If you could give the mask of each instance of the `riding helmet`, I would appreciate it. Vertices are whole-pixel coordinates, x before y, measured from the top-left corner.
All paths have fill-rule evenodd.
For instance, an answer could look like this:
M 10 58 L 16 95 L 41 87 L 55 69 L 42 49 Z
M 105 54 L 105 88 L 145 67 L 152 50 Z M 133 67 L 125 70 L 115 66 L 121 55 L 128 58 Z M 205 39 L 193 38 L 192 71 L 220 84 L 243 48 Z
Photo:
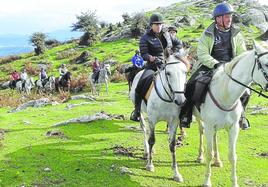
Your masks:
M 175 31 L 177 34 L 177 28 L 175 26 L 172 26 L 168 27 L 168 32 L 173 31 Z
M 155 13 L 151 15 L 150 20 L 150 25 L 155 24 L 162 24 L 163 22 L 163 16 L 162 15 L 158 13 Z
M 224 2 L 219 4 L 215 7 L 215 8 L 213 12 L 213 18 L 215 18 L 219 16 L 225 15 L 226 14 L 230 14 L 234 13 L 234 9 L 233 8 L 229 3 Z

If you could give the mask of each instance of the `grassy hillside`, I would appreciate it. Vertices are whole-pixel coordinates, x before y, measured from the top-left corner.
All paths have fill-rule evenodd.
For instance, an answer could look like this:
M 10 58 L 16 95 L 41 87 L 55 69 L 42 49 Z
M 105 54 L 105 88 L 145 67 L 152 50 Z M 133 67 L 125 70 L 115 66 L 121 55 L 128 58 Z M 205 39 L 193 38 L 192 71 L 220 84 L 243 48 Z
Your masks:
M 11 109 L 6 107 L 0 109 L 1 128 L 6 131 L 0 147 L 0 186 L 102 186 L 198 186 L 202 184 L 204 176 L 205 166 L 195 162 L 198 151 L 198 131 L 196 123 L 192 124 L 192 128 L 187 131 L 187 137 L 183 146 L 177 149 L 177 157 L 179 166 L 185 182 L 179 185 L 172 180 L 171 159 L 168 146 L 168 136 L 165 132 L 165 123 L 158 123 L 156 130 L 156 150 L 154 155 L 155 173 L 151 173 L 145 170 L 145 160 L 141 159 L 143 146 L 142 141 L 143 137 L 138 124 L 128 120 L 113 120 L 109 121 L 103 120 L 90 123 L 73 123 L 66 126 L 52 127 L 53 124 L 76 117 L 95 114 L 100 111 L 104 111 L 108 113 L 129 115 L 132 110 L 132 105 L 127 96 L 127 83 L 112 83 L 110 87 L 110 93 L 108 97 L 103 94 L 90 104 L 66 110 L 66 105 L 84 102 L 83 100 L 72 101 L 54 106 L 49 106 L 38 108 L 31 108 L 15 113 L 6 113 Z M 240 186 L 268 186 L 268 174 L 266 171 L 268 166 L 267 157 L 267 141 L 268 115 L 248 115 L 253 127 L 249 130 L 240 132 L 237 148 L 238 160 L 238 173 Z M 224 164 L 223 168 L 213 168 L 212 182 L 216 186 L 230 186 L 230 167 L 227 154 L 227 135 L 226 131 L 219 131 L 219 150 Z M 260 105 L 264 107 L 268 107 L 268 101 L 259 98 L 254 95 L 251 100 L 250 106 Z M 45 137 L 46 133 L 51 130 L 59 130 L 65 134 L 54 137 Z M 129 150 L 130 156 L 116 153 L 118 146 Z M 124 166 L 129 168 L 130 173 L 122 174 L 120 168 Z
M 37 108 L 28 108 L 16 113 L 7 112 L 16 105 L 30 99 L 44 97 L 40 95 L 25 96 L 9 90 L 0 90 L 0 187 L 27 186 L 36 186 L 40 187 L 51 186 L 101 186 L 162 186 L 200 186 L 204 180 L 205 165 L 196 163 L 198 151 L 198 132 L 197 123 L 193 123 L 191 129 L 187 129 L 187 136 L 182 147 L 177 148 L 177 159 L 180 171 L 185 181 L 180 184 L 172 180 L 171 159 L 168 144 L 168 136 L 165 132 L 165 123 L 158 123 L 156 130 L 156 145 L 154 157 L 155 172 L 151 173 L 145 170 L 146 161 L 141 158 L 143 153 L 143 136 L 139 128 L 139 124 L 128 120 L 130 112 L 134 109 L 128 97 L 128 87 L 125 81 L 117 83 L 110 83 L 108 97 L 102 92 L 95 102 L 68 110 L 67 106 L 84 102 L 86 100 L 70 100 L 65 103 Z M 74 61 L 83 51 L 88 50 L 90 54 L 89 61 L 97 57 L 102 61 L 112 59 L 119 63 L 130 63 L 131 58 L 138 46 L 138 39 L 124 39 L 113 42 L 99 42 L 91 47 L 79 48 L 75 42 L 58 46 L 48 50 L 42 55 L 36 56 L 32 53 L 21 55 L 21 59 L 7 63 L 0 63 L 0 82 L 8 80 L 10 72 L 15 69 L 19 71 L 25 66 L 31 70 L 35 79 L 39 64 L 48 64 L 48 74 L 58 75 L 58 66 L 65 62 L 75 78 L 83 75 L 88 76 L 91 68 L 82 64 L 75 64 Z M 241 187 L 255 186 L 262 187 L 268 187 L 268 156 L 268 138 L 268 114 L 250 115 L 253 106 L 268 107 L 268 101 L 254 94 L 251 98 L 247 112 L 252 126 L 250 130 L 240 132 L 237 148 L 238 162 L 237 170 L 238 176 L 238 182 Z M 212 22 L 208 17 L 200 15 L 210 12 L 190 4 L 177 3 L 168 10 L 159 8 L 158 11 L 164 13 L 168 23 L 172 24 L 176 15 L 191 15 L 196 16 L 196 24 L 179 29 L 178 37 L 185 41 L 189 41 L 194 47 L 204 28 Z M 228 150 L 227 131 L 219 131 L 219 148 L 224 168 L 212 168 L 212 182 L 214 186 L 231 186 L 230 179 L 230 165 L 228 161 Z M 85 115 L 92 115 L 101 111 L 113 114 L 123 114 L 127 120 L 102 120 L 89 123 L 74 123 L 64 126 L 52 127 L 53 124 L 73 118 Z M 256 37 L 261 33 L 254 27 L 241 27 L 247 42 Z M 64 134 L 53 137 L 47 137 L 46 133 L 52 130 L 58 130 Z M 127 167 L 129 171 L 125 174 L 120 167 Z M 60 96 L 56 93 L 52 96 L 56 101 Z M 87 85 L 84 94 L 90 90 Z M 247 11 L 242 6 L 240 11 Z M 215 4 L 210 4 L 211 10 Z M 199 27 L 202 23 L 203 27 Z M 11 106 L 7 106 L 9 102 Z

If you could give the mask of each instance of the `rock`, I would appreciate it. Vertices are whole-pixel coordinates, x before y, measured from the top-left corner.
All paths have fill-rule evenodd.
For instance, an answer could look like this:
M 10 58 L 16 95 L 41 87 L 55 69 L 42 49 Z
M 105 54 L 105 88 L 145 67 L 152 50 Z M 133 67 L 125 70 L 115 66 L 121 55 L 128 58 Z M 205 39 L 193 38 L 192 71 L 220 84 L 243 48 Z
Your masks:
M 87 51 L 83 51 L 78 58 L 76 58 L 75 62 L 76 64 L 80 64 L 86 62 L 88 57 L 90 56 L 90 53 Z
M 46 172 L 50 172 L 51 170 L 51 169 L 47 167 L 48 168 L 44 168 L 45 173 Z
M 75 107 L 89 104 L 92 104 L 92 102 L 82 102 L 84 103 L 76 104 L 71 104 L 67 106 L 66 107 L 67 110 L 69 110 Z
M 36 100 L 32 100 L 25 103 L 21 105 L 16 108 L 9 111 L 9 113 L 12 113 L 20 111 L 26 108 L 31 106 L 32 107 L 40 107 L 45 106 L 49 104 L 49 99 L 47 98 L 43 98 Z
M 56 101 L 53 101 L 51 104 L 53 106 L 58 105 L 60 104 Z
M 255 26 L 264 32 L 266 32 L 268 29 L 268 21 L 267 23 L 268 17 L 268 9 L 264 7 L 253 7 L 255 8 L 251 8 L 242 15 L 241 14 L 242 22 L 243 24 L 247 25 L 251 24 Z
M 119 168 L 120 173 L 123 174 L 132 174 L 133 172 L 129 170 L 130 169 L 124 166 L 123 166 Z
M 28 125 L 32 123 L 28 121 L 23 121 L 24 124 L 27 125 Z
M 76 118 L 69 119 L 69 120 L 57 123 L 52 125 L 53 127 L 58 126 L 66 125 L 72 123 L 87 123 L 92 121 L 101 120 L 111 120 L 111 117 L 110 117 L 106 114 L 100 112 L 90 116 L 87 116 L 87 115 Z
M 65 134 L 59 130 L 50 130 L 52 131 L 48 131 L 46 134 L 47 137 L 55 137 L 66 138 Z
M 74 100 L 84 99 L 92 101 L 95 101 L 96 99 L 96 98 L 92 96 L 80 95 L 74 95 L 76 96 L 71 96 L 71 99 Z
M 7 81 L 1 84 L 0 85 L 0 89 L 5 89 L 9 88 L 9 85 L 10 81 Z

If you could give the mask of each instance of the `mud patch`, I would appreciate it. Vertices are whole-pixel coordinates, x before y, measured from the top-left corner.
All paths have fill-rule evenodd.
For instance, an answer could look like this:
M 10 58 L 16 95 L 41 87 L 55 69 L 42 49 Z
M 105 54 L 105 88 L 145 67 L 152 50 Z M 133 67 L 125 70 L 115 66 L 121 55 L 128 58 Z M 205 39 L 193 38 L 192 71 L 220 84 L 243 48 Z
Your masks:
M 52 131 L 48 131 L 46 134 L 46 137 L 56 137 L 64 139 L 67 139 L 67 135 L 66 137 L 65 134 L 62 132 L 58 130 L 50 130 Z
M 257 155 L 264 158 L 268 158 L 268 152 L 261 152 L 263 153 L 258 153 Z
M 113 153 L 117 155 L 121 155 L 131 157 L 135 157 L 135 153 L 134 152 L 139 149 L 137 149 L 133 147 L 124 147 L 120 145 L 114 145 L 116 146 L 112 147 Z

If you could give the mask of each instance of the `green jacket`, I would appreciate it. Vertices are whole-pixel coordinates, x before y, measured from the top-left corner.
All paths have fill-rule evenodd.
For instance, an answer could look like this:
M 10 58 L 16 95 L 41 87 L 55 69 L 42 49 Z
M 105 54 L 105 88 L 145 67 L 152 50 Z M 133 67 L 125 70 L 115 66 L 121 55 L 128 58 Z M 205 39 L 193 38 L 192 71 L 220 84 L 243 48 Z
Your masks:
M 195 71 L 202 65 L 204 65 L 210 68 L 213 68 L 215 64 L 219 63 L 218 61 L 211 56 L 212 48 L 213 50 L 214 40 L 214 35 L 215 23 L 212 23 L 202 34 L 198 44 L 197 50 L 198 62 L 194 64 L 193 69 L 193 71 Z M 232 26 L 231 29 L 231 40 L 233 57 L 235 57 L 246 51 L 246 46 L 244 40 L 244 39 L 238 28 Z

